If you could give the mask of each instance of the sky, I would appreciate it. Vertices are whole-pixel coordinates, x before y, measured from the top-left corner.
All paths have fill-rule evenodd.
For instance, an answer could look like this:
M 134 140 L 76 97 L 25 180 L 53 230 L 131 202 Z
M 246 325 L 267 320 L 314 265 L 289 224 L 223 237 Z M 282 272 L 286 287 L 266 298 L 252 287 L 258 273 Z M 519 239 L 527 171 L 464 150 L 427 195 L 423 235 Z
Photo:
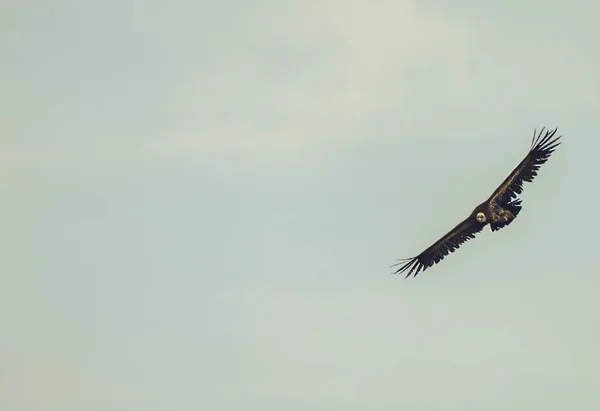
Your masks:
M 599 406 L 600 343 L 597 256 L 598 152 L 597 118 L 600 111 L 600 33 L 592 1 L 471 2 L 356 0 L 257 1 L 5 0 L 0 5 L 0 211 L 0 408 L 5 411 L 312 410 L 596 410 Z M 418 254 L 483 202 L 527 153 L 534 128 L 558 127 L 563 142 L 521 196 L 525 205 L 516 222 L 496 233 L 486 229 L 439 264 L 411 279 L 391 274 L 395 260 Z

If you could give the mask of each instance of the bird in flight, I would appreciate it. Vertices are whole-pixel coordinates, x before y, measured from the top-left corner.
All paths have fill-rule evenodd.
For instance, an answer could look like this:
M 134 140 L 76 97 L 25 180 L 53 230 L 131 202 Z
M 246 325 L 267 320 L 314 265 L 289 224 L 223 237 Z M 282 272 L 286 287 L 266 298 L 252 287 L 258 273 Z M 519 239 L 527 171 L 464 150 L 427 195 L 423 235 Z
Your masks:
M 523 182 L 532 182 L 542 164 L 548 160 L 552 152 L 562 143 L 558 141 L 562 136 L 555 137 L 557 129 L 544 131 L 543 127 L 536 137 L 536 129 L 533 136 L 530 150 L 520 163 L 513 170 L 487 200 L 475 207 L 469 216 L 433 244 L 418 255 L 414 257 L 399 260 L 392 267 L 401 265 L 393 274 L 397 274 L 408 271 L 406 278 L 411 275 L 415 276 L 420 272 L 438 263 L 468 240 L 473 239 L 488 223 L 492 232 L 496 231 L 510 224 L 518 215 L 522 207 L 522 203 L 518 196 L 523 190 Z

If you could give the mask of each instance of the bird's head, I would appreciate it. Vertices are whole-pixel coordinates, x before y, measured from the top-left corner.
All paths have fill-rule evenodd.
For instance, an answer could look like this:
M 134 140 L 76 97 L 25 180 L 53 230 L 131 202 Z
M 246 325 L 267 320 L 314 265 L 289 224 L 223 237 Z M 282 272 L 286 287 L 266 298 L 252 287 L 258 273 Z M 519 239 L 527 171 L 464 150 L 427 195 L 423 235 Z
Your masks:
M 478 212 L 476 215 L 476 220 L 480 223 L 484 223 L 486 221 L 486 217 L 484 213 L 482 212 Z

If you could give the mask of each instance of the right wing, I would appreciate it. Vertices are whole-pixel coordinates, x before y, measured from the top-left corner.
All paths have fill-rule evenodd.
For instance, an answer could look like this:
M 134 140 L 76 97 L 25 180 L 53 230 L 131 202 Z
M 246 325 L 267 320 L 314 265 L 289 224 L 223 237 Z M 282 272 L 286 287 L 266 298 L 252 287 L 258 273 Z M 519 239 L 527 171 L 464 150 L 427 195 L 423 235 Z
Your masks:
M 400 273 L 410 269 L 405 278 L 407 278 L 414 272 L 415 277 L 420 271 L 424 271 L 428 268 L 444 259 L 444 257 L 458 249 L 463 243 L 476 237 L 474 236 L 483 229 L 487 223 L 480 223 L 471 215 L 460 223 L 445 235 L 417 256 L 410 258 L 398 260 L 401 261 L 391 266 L 392 267 L 403 264 L 394 274 Z

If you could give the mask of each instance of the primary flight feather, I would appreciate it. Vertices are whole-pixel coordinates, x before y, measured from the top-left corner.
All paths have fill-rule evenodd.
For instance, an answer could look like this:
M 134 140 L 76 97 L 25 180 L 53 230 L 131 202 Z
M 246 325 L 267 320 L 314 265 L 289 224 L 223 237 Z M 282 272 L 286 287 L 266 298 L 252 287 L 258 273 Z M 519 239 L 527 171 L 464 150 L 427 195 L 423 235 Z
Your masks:
M 521 209 L 521 201 L 517 196 L 522 193 L 524 182 L 532 182 L 541 165 L 547 161 L 553 151 L 561 144 L 559 140 L 561 136 L 555 137 L 557 129 L 544 131 L 543 127 L 537 136 L 535 129 L 530 149 L 525 157 L 512 171 L 509 175 L 491 195 L 488 199 L 476 207 L 467 218 L 458 224 L 454 228 L 417 256 L 400 260 L 391 267 L 401 265 L 394 274 L 408 271 L 406 278 L 412 274 L 415 276 L 420 272 L 443 260 L 445 256 L 459 248 L 463 243 L 474 238 L 488 223 L 492 232 L 496 231 L 510 224 L 517 216 Z

